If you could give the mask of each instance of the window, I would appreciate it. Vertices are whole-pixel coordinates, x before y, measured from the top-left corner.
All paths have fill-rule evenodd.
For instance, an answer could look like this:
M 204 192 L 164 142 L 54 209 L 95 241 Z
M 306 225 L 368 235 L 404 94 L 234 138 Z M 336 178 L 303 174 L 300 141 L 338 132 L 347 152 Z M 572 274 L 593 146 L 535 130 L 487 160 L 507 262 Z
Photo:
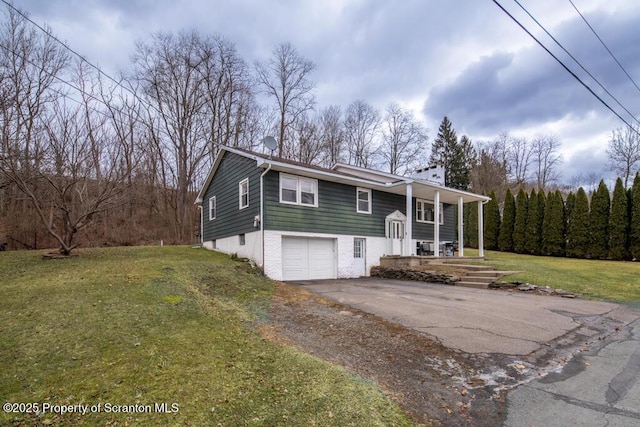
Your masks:
M 245 245 L 246 240 L 245 239 L 245 234 L 243 233 L 244 234 L 239 234 L 239 245 L 241 246 Z
M 317 180 L 308 178 L 297 177 L 292 175 L 280 174 L 280 202 L 283 203 L 293 204 L 318 207 L 318 187 Z
M 357 207 L 357 213 L 362 213 L 371 214 L 371 190 L 369 189 L 357 188 L 357 201 L 356 199 Z
M 416 200 L 416 221 L 419 222 L 434 223 L 435 211 L 433 202 L 429 201 L 421 200 Z M 444 208 L 442 203 L 440 203 L 439 216 L 439 224 L 444 224 Z
M 243 179 L 245 180 L 240 181 L 239 186 L 239 209 L 243 209 L 249 206 L 249 182 L 248 178 Z
M 216 218 L 217 209 L 216 196 L 214 196 L 209 199 L 209 220 L 212 220 Z

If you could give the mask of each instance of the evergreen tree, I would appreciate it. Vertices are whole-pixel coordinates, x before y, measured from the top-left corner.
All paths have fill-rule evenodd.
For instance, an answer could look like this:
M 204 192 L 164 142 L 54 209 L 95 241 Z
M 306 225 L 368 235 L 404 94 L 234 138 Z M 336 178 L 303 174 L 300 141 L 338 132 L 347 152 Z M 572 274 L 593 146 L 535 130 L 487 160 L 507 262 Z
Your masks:
M 526 253 L 526 224 L 528 212 L 528 206 L 529 202 L 527 193 L 521 187 L 516 196 L 516 207 L 514 229 L 513 237 L 514 251 L 517 253 Z
M 515 221 L 515 203 L 514 198 L 510 189 L 507 189 L 505 197 L 503 212 L 499 236 L 499 248 L 501 251 L 512 252 L 514 248 L 513 243 L 513 237 Z
M 605 182 L 601 180 L 597 189 L 592 195 L 591 201 L 590 220 L 590 250 L 589 254 L 591 258 L 598 259 L 605 259 L 608 255 L 609 233 L 610 201 L 610 194 Z
M 525 253 L 534 254 L 534 242 L 536 238 L 537 222 L 537 213 L 538 199 L 537 194 L 535 189 L 532 189 L 529 197 L 527 214 L 525 234 Z
M 490 250 L 497 250 L 499 246 L 498 245 L 501 221 L 499 207 L 494 190 L 490 193 L 491 200 L 484 205 L 484 239 L 485 247 Z
M 609 258 L 616 260 L 624 260 L 629 259 L 629 231 L 630 221 L 627 200 L 627 193 L 621 178 L 618 178 L 615 185 L 611 205 L 611 209 L 609 221 Z
M 588 254 L 588 248 L 590 247 L 589 228 L 589 201 L 584 189 L 580 187 L 575 197 L 575 203 L 568 220 L 567 233 L 567 243 L 566 252 L 568 257 L 585 258 Z
M 542 242 L 543 230 L 544 214 L 546 206 L 547 200 L 544 192 L 541 188 L 537 195 L 537 202 L 535 218 L 535 225 L 533 238 L 530 244 L 530 253 L 536 255 L 542 255 Z
M 438 164 L 444 166 L 445 170 L 445 185 L 452 188 L 467 190 L 471 182 L 471 177 L 470 173 L 475 161 L 475 153 L 470 140 L 467 136 L 463 136 L 459 142 L 457 136 L 449 119 L 445 116 L 439 127 L 438 133 L 432 145 L 432 151 L 429 162 L 433 165 Z
M 542 239 L 542 252 L 544 255 L 557 256 L 565 256 L 565 221 L 564 202 L 562 196 L 558 190 L 554 193 L 549 193 L 546 203 L 543 222 Z
M 565 202 L 565 212 L 567 220 L 567 222 L 572 212 L 575 205 L 575 201 L 576 195 L 572 192 L 570 192 L 567 196 L 567 198 Z
M 466 217 L 464 233 L 465 246 L 473 248 L 478 248 L 478 210 L 476 203 L 468 203 L 464 205 L 464 216 Z
M 629 246 L 632 259 L 640 260 L 640 173 L 637 173 L 635 177 L 633 185 L 631 189 L 631 207 L 629 239 Z

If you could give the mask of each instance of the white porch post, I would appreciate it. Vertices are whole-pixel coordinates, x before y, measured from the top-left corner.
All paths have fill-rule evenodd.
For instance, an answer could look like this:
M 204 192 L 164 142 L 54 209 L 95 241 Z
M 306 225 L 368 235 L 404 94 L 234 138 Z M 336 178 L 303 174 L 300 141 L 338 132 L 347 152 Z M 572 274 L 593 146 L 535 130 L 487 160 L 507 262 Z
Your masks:
M 484 227 L 483 222 L 483 202 L 478 200 L 478 242 L 479 256 L 484 258 L 484 246 L 483 231 Z
M 404 252 L 403 250 L 405 256 L 410 256 L 414 255 L 415 251 L 414 245 L 412 243 L 412 186 L 411 182 L 408 182 L 406 188 L 406 218 L 405 231 Z
M 461 195 L 458 199 L 458 240 L 459 254 L 458 252 L 459 257 L 464 257 L 464 226 L 463 219 L 464 221 L 463 207 L 464 209 L 463 202 L 463 198 Z
M 436 190 L 434 200 L 434 256 L 438 257 L 440 254 L 440 226 L 439 222 L 440 214 L 440 194 L 439 190 Z

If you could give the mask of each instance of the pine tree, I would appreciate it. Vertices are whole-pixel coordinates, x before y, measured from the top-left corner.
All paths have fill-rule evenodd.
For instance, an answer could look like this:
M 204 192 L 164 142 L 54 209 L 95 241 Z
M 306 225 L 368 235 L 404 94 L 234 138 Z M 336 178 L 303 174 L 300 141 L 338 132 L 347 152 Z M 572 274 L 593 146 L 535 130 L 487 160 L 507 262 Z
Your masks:
M 514 228 L 513 238 L 514 250 L 517 253 L 526 253 L 526 224 L 528 212 L 528 206 L 529 202 L 527 194 L 522 187 L 518 192 L 516 198 L 516 208 Z
M 470 172 L 475 162 L 475 153 L 470 140 L 467 136 L 463 136 L 459 142 L 457 136 L 449 119 L 445 116 L 439 127 L 438 133 L 432 145 L 432 151 L 429 162 L 433 165 L 438 164 L 444 166 L 445 170 L 445 185 L 452 188 L 468 190 L 471 180 Z
M 525 236 L 525 253 L 534 254 L 534 242 L 536 238 L 537 222 L 538 224 L 537 217 L 538 197 L 535 189 L 532 189 L 529 198 L 527 214 Z
M 490 193 L 491 200 L 484 205 L 484 239 L 485 247 L 490 250 L 498 250 L 498 245 L 501 222 L 499 207 L 494 190 Z
M 590 216 L 590 250 L 589 254 L 591 258 L 598 259 L 605 259 L 608 255 L 609 233 L 610 201 L 610 194 L 605 182 L 601 180 L 597 190 L 592 194 Z
M 630 221 L 627 200 L 627 193 L 621 178 L 618 178 L 615 185 L 611 205 L 611 209 L 609 221 L 609 258 L 616 260 L 624 260 L 629 259 L 629 231 Z
M 549 193 L 546 204 L 543 222 L 542 239 L 542 252 L 544 255 L 557 256 L 565 256 L 565 223 L 564 202 L 562 196 L 558 190 L 554 193 Z
M 568 220 L 567 233 L 567 245 L 566 252 L 568 257 L 585 258 L 588 254 L 588 248 L 590 247 L 589 228 L 589 201 L 584 189 L 580 187 L 575 197 L 575 203 Z
M 510 189 L 507 189 L 505 197 L 503 212 L 499 236 L 499 247 L 500 251 L 513 252 L 513 236 L 515 220 L 515 201 Z
M 632 258 L 640 261 L 640 173 L 637 173 L 634 180 L 631 190 L 631 212 L 629 238 L 629 246 Z

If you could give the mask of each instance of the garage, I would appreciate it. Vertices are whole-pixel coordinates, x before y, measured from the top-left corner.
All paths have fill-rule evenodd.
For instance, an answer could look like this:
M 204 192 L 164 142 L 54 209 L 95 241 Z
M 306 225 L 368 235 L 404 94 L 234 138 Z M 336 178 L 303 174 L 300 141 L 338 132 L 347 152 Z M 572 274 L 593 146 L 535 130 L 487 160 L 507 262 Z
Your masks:
M 335 248 L 335 239 L 294 237 L 286 237 L 282 236 L 282 257 L 283 279 L 288 280 L 334 279 L 337 278 Z

